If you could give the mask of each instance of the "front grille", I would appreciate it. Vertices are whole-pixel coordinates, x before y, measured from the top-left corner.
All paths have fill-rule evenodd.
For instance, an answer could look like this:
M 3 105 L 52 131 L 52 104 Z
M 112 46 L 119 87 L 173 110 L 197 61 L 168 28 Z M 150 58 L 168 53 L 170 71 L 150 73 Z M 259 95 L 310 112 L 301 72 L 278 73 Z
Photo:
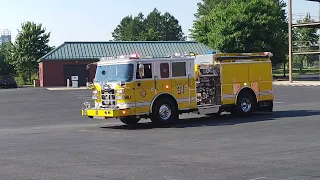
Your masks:
M 115 92 L 114 90 L 110 90 L 108 91 L 103 91 L 102 94 L 102 98 L 101 96 L 102 102 L 102 106 L 106 108 L 115 108 L 116 106 L 116 99 Z

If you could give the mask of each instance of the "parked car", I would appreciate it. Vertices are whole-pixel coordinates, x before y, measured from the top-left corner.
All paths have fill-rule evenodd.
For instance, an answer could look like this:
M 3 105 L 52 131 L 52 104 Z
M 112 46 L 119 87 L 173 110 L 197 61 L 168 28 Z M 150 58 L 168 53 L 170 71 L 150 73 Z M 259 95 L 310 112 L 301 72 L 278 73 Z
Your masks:
M 18 88 L 17 84 L 14 78 L 14 76 L 10 75 L 0 75 L 0 88 Z

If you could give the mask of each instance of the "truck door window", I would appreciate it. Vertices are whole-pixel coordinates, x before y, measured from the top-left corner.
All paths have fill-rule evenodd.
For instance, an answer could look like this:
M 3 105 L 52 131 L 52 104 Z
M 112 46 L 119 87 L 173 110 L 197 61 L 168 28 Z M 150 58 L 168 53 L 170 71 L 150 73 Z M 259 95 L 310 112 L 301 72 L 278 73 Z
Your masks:
M 140 77 L 139 70 L 139 65 L 138 63 L 137 68 L 136 79 L 147 79 L 152 78 L 152 64 L 150 63 L 146 64 L 142 64 L 144 68 L 144 76 L 142 77 Z
M 186 75 L 186 63 L 184 62 L 172 62 L 172 77 L 185 77 Z
M 161 78 L 169 78 L 169 64 L 167 63 L 161 63 L 160 66 L 160 72 Z

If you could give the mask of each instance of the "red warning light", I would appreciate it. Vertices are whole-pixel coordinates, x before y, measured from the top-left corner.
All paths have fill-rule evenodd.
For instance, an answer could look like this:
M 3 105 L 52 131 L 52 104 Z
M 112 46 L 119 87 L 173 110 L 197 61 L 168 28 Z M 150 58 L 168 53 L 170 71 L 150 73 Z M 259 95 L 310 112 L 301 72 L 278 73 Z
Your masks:
M 137 53 L 134 53 L 130 55 L 130 59 L 139 59 L 140 57 L 141 56 Z

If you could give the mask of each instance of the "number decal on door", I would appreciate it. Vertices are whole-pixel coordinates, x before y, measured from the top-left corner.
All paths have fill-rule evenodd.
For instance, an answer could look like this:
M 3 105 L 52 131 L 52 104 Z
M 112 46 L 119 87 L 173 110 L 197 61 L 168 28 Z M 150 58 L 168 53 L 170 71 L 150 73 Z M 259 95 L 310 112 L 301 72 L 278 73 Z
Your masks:
M 177 93 L 179 94 L 183 94 L 184 92 L 184 86 L 182 84 L 181 86 L 177 86 Z

